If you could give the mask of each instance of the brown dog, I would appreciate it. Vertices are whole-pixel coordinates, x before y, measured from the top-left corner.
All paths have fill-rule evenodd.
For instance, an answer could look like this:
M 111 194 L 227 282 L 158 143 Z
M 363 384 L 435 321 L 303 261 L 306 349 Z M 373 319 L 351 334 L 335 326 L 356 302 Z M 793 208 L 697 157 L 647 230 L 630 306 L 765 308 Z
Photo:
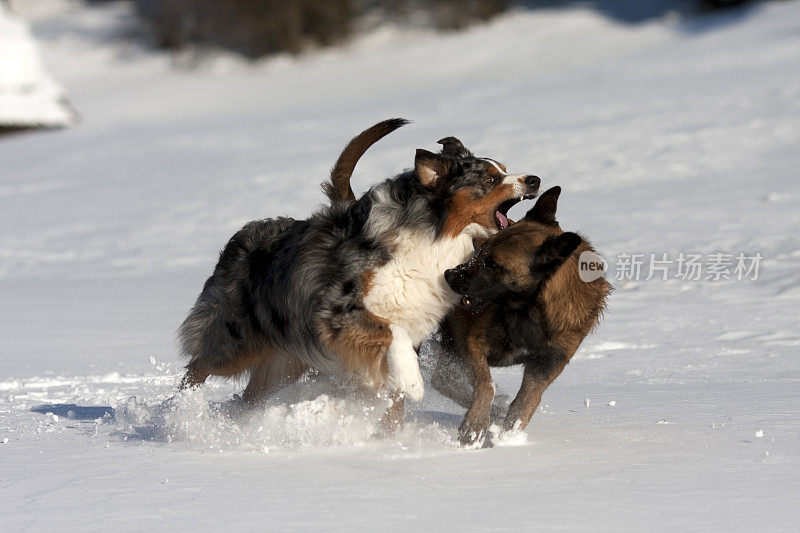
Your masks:
M 462 296 L 462 305 L 448 316 L 442 328 L 442 351 L 437 356 L 437 368 L 432 385 L 461 404 L 464 396 L 445 386 L 444 374 L 451 373 L 454 363 L 466 367 L 474 391 L 459 433 L 460 442 L 465 445 L 481 445 L 486 436 L 495 389 L 489 367 L 524 364 L 524 376 L 520 390 L 510 406 L 503 422 L 503 429 L 525 429 L 541 400 L 543 392 L 562 371 L 589 332 L 597 325 L 612 288 L 602 277 L 589 282 L 582 281 L 579 275 L 579 256 L 584 252 L 594 251 L 589 242 L 577 234 L 562 231 L 555 218 L 560 187 L 554 187 L 543 194 L 524 219 L 485 241 L 473 260 L 445 272 L 445 279 L 452 289 Z

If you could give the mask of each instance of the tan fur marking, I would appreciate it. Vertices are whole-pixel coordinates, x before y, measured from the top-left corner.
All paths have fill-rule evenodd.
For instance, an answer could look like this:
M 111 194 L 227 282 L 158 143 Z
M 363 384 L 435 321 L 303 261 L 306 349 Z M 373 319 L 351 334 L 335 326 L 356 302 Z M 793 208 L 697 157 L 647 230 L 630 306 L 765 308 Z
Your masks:
M 254 405 L 264 400 L 284 387 L 297 381 L 309 367 L 295 357 L 273 352 L 269 357 L 252 368 L 248 384 L 243 393 L 243 398 L 249 405 Z
M 187 374 L 184 379 L 190 378 L 191 382 L 202 383 L 210 375 L 214 375 L 224 377 L 233 377 L 241 374 L 248 370 L 259 362 L 271 356 L 271 352 L 269 348 L 261 350 L 250 350 L 242 352 L 226 364 L 221 366 L 209 367 L 197 364 L 190 365 L 187 369 Z
M 376 387 L 383 383 L 386 369 L 382 364 L 384 356 L 392 341 L 392 335 L 387 323 L 371 313 L 366 312 L 363 320 L 352 324 L 334 334 L 329 332 L 321 332 L 322 341 L 326 343 L 329 349 L 338 356 L 346 373 L 365 378 L 367 383 L 372 382 Z
M 459 190 L 453 195 L 445 223 L 444 235 L 452 238 L 458 235 L 471 223 L 476 223 L 491 229 L 496 229 L 494 217 L 494 210 L 498 205 L 514 196 L 514 187 L 508 184 L 504 184 L 496 187 L 487 195 L 477 200 L 473 198 L 470 189 Z
M 189 388 L 193 388 L 205 382 L 208 377 L 209 377 L 210 373 L 204 369 L 192 366 L 188 366 L 186 374 L 182 378 L 179 389 L 182 390 Z
M 320 324 L 318 328 L 321 339 L 333 353 L 338 356 L 346 373 L 363 378 L 366 384 L 371 384 L 377 389 L 384 381 L 388 370 L 384 356 L 390 345 L 393 338 L 388 321 L 375 315 L 363 308 L 363 299 L 372 287 L 374 275 L 374 271 L 366 271 L 362 277 L 361 299 L 359 303 L 360 310 L 353 314 L 353 318 L 350 323 L 341 329 L 333 332 L 326 324 Z

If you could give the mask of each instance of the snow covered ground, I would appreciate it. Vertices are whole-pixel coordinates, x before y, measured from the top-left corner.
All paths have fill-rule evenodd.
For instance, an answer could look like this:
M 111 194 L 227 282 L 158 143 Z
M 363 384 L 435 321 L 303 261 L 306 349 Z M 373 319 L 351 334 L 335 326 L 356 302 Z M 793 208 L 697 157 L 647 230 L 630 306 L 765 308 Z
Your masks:
M 727 531 L 794 531 L 800 518 L 800 235 L 800 30 L 800 2 L 776 2 L 712 16 L 621 26 L 588 10 L 515 12 L 461 34 L 441 35 L 383 29 L 346 46 L 297 59 L 277 58 L 250 67 L 219 57 L 197 72 L 174 69 L 170 57 L 129 44 L 109 44 L 108 35 L 130 21 L 124 4 L 85 9 L 73 1 L 42 0 L 27 12 L 49 68 L 65 84 L 85 119 L 79 128 L 2 138 L 0 153 L 0 520 L 4 530 L 352 530 Z M 463 451 L 452 441 L 463 411 L 431 391 L 410 413 L 413 420 L 396 440 L 376 442 L 368 438 L 376 415 L 369 401 L 343 397 L 331 383 L 309 381 L 286 391 L 262 413 L 238 417 L 229 402 L 243 384 L 214 381 L 204 390 L 172 399 L 180 370 L 173 336 L 228 237 L 247 220 L 276 215 L 305 216 L 324 200 L 318 186 L 344 143 L 362 128 L 392 115 L 415 121 L 374 147 L 359 165 L 354 182 L 356 190 L 411 165 L 414 147 L 435 148 L 436 139 L 455 134 L 476 151 L 563 187 L 559 218 L 564 228 L 586 233 L 617 270 L 620 254 L 704 254 L 762 254 L 758 280 L 701 280 L 663 279 L 617 280 L 605 321 L 548 391 L 525 436 L 489 450 Z M 512 368 L 495 373 L 502 393 L 515 394 L 521 372 Z

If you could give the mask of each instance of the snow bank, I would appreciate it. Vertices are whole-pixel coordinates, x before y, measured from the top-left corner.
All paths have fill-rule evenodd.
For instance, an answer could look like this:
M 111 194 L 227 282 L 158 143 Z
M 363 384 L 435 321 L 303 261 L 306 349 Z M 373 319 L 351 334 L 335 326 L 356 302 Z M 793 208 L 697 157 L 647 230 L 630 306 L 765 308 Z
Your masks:
M 67 100 L 63 90 L 48 75 L 42 66 L 33 38 L 24 23 L 12 16 L 4 5 L 0 3 L 0 127 L 63 127 L 74 123 L 76 117 Z

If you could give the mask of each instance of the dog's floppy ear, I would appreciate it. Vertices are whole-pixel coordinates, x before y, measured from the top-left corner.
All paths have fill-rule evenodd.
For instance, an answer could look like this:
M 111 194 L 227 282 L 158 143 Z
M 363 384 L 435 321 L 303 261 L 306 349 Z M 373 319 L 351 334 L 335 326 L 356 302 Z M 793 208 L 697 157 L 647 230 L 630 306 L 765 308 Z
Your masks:
M 561 190 L 561 186 L 554 186 L 541 194 L 534 206 L 528 212 L 524 218 L 529 221 L 549 224 L 554 224 L 556 221 L 555 217 L 556 213 L 558 200 Z
M 438 181 L 448 173 L 451 164 L 449 160 L 441 156 L 423 149 L 417 149 L 415 159 L 415 174 L 424 186 L 433 187 Z
M 443 154 L 460 158 L 473 157 L 473 155 L 463 144 L 459 139 L 451 136 L 439 140 L 437 143 L 443 145 L 442 152 Z
M 548 272 L 560 266 L 577 248 L 582 243 L 582 239 L 578 234 L 571 232 L 565 232 L 557 236 L 548 237 L 536 251 L 534 260 L 531 266 L 532 271 L 540 273 Z

